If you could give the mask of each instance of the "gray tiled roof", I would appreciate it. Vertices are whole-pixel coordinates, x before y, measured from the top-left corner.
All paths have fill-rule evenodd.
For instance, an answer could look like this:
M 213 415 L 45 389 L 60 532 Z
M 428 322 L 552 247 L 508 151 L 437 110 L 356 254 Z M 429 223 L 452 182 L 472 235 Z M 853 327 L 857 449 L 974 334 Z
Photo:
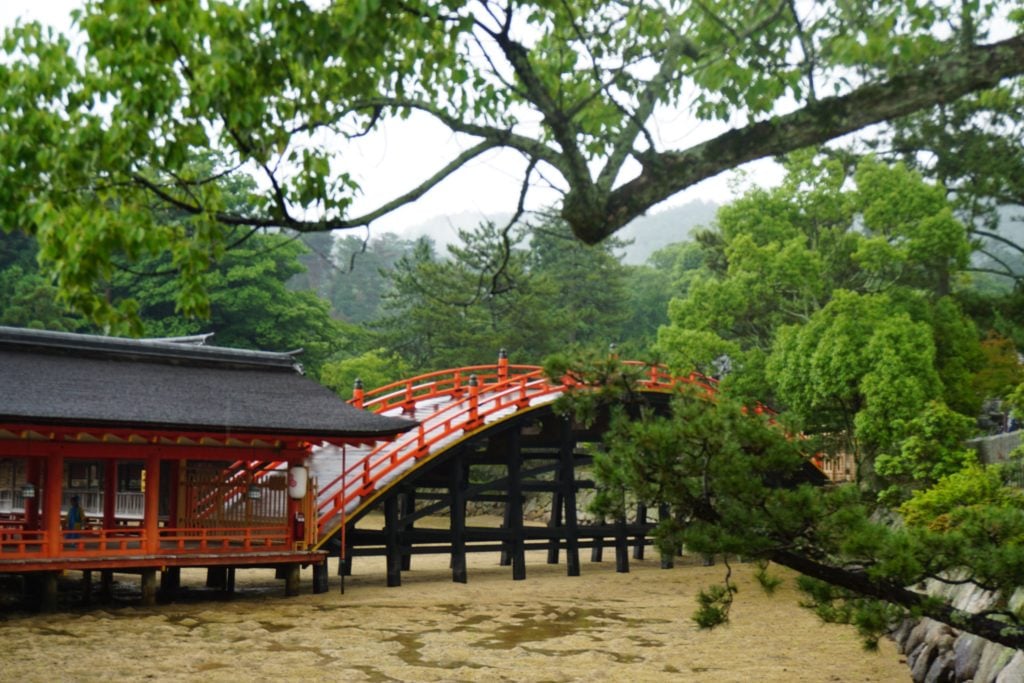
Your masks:
M 277 353 L 199 346 L 204 337 L 176 340 L 136 340 L 0 327 L 0 422 L 143 428 L 175 430 L 339 437 L 344 436 L 381 436 L 402 432 L 415 425 L 413 421 L 379 416 L 350 406 L 325 387 L 302 375 L 293 353 Z

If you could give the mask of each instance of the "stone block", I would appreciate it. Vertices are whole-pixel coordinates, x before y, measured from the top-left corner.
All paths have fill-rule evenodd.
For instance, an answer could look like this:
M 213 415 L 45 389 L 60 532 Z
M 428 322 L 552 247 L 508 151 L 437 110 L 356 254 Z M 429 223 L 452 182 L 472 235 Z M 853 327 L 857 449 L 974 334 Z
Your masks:
M 911 668 L 911 674 L 912 680 L 916 683 L 923 683 L 933 663 L 936 659 L 938 654 L 938 649 L 932 643 L 924 642 L 915 651 L 915 655 Z M 908 656 L 908 665 L 911 659 Z
M 1024 651 L 1018 649 L 1016 653 L 1010 661 L 999 673 L 995 680 L 995 683 L 1019 683 L 1024 680 Z
M 955 659 L 955 668 L 956 680 L 963 681 L 972 679 L 976 673 L 985 647 L 988 641 L 976 635 L 964 633 L 960 635 L 955 642 L 953 648 Z
M 899 652 L 902 654 L 906 653 L 905 645 L 912 630 L 917 625 L 917 621 L 913 619 L 907 618 L 902 620 L 898 626 L 893 631 L 889 636 L 896 644 Z
M 935 650 L 941 654 L 935 657 L 924 678 L 922 683 L 956 683 L 955 675 L 954 656 L 953 652 L 949 650 L 942 651 L 941 647 L 935 647 Z
M 932 620 L 925 618 L 919 621 L 916 626 L 912 628 L 903 645 L 902 652 L 906 654 L 912 653 L 920 644 L 924 642 L 930 625 Z
M 986 647 L 983 653 L 974 679 L 975 683 L 993 683 L 1001 672 L 1011 660 L 1016 653 L 1015 650 L 999 645 L 990 642 Z

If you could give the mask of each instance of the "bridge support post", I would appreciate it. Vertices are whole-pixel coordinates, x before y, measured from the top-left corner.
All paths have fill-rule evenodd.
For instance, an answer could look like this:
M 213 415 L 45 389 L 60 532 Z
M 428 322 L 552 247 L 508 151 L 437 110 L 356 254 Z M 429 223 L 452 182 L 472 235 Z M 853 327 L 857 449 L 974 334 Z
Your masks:
M 141 604 L 146 607 L 156 606 L 157 588 L 156 569 L 147 568 L 142 570 L 141 575 Z
M 313 565 L 313 593 L 316 594 L 326 593 L 329 589 L 329 583 L 328 578 L 329 574 L 326 560 L 321 563 Z
M 513 580 L 522 580 L 526 578 L 522 479 L 521 475 L 522 463 L 522 454 L 520 446 L 520 432 L 518 428 L 510 429 L 506 445 L 506 451 L 508 467 L 508 513 L 510 525 Z
M 467 583 L 466 554 L 466 493 L 467 479 L 462 451 L 455 458 L 451 468 L 450 483 L 450 518 L 451 540 L 451 565 L 453 582 Z
M 344 547 L 339 543 L 339 561 L 337 571 L 338 576 L 351 576 L 352 572 L 352 565 L 353 561 L 351 544 L 346 544 Z
M 285 593 L 286 597 L 291 597 L 298 596 L 300 591 L 301 565 L 296 563 L 284 566 Z
M 107 601 L 111 599 L 113 595 L 113 576 L 114 572 L 111 570 L 102 570 L 100 576 L 100 597 L 102 600 Z
M 58 582 L 59 572 L 43 572 L 39 575 L 38 584 L 36 590 L 38 596 L 40 612 L 49 613 L 57 611 L 58 601 Z
M 499 561 L 499 566 L 511 566 L 511 549 L 512 545 L 510 540 L 507 539 L 502 541 L 502 548 Z M 502 529 L 507 531 L 511 529 L 511 494 L 509 493 L 506 500 L 503 513 Z
M 167 567 L 161 573 L 159 595 L 161 600 L 168 601 L 173 601 L 177 595 L 180 587 L 180 581 L 181 571 L 179 567 Z
M 411 516 L 415 511 L 416 502 L 415 495 L 415 488 L 410 488 L 401 494 L 400 503 L 400 514 L 403 519 Z M 401 571 L 409 571 L 411 568 L 411 552 L 402 552 L 401 557 Z M 407 530 L 412 531 L 413 525 L 410 521 L 407 525 L 403 525 L 403 532 Z
M 559 488 L 552 492 L 552 501 L 550 517 L 548 524 L 550 529 L 560 532 L 563 528 L 563 509 L 564 503 L 562 491 Z M 547 564 L 558 564 L 559 559 L 560 539 L 557 535 L 551 538 L 548 542 L 547 557 Z M 557 475 L 558 479 L 557 483 L 561 486 L 562 469 L 560 468 Z
M 661 556 L 661 569 L 670 569 L 674 567 L 674 556 L 672 552 L 666 552 L 662 549 Z M 665 521 L 670 516 L 670 510 L 668 504 L 661 504 L 659 507 L 659 521 Z
M 91 604 L 92 598 L 92 570 L 83 570 L 82 575 L 82 593 L 83 603 L 87 605 Z
M 633 552 L 633 559 L 640 560 L 644 559 L 646 540 L 645 528 L 647 521 L 647 506 L 643 503 L 638 503 L 636 509 L 636 524 L 640 526 L 640 530 L 636 537 Z
M 580 576 L 580 570 L 575 467 L 574 461 L 575 445 L 575 439 L 572 432 L 572 426 L 570 420 L 563 420 L 561 437 L 559 479 L 561 491 L 561 502 L 564 506 L 564 523 L 566 543 L 567 576 Z
M 399 530 L 399 512 L 397 495 L 389 495 L 384 501 L 386 552 L 386 586 L 391 587 L 401 586 L 401 552 Z
M 225 587 L 227 580 L 226 568 L 224 567 L 212 566 L 207 568 L 206 587 L 211 588 L 223 589 Z M 283 578 L 278 570 L 277 574 L 277 578 Z

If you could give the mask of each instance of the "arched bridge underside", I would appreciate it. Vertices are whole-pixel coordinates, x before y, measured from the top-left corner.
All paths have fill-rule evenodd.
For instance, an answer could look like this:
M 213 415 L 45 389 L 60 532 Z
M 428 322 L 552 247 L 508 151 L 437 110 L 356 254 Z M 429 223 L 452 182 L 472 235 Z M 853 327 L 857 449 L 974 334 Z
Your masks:
M 569 379 L 552 383 L 537 366 L 510 366 L 502 358 L 498 364 L 438 372 L 380 388 L 362 397 L 358 388 L 352 403 L 383 414 L 412 416 L 420 426 L 391 442 L 371 448 L 319 449 L 311 465 L 319 483 L 318 518 L 320 545 L 341 553 L 340 572 L 350 572 L 353 556 L 386 555 L 388 586 L 401 585 L 401 572 L 410 568 L 413 554 L 450 553 L 453 581 L 466 582 L 466 552 L 497 552 L 503 565 L 511 565 L 513 579 L 526 578 L 525 551 L 546 549 L 548 563 L 557 563 L 563 551 L 569 576 L 580 574 L 580 549 L 591 549 L 591 560 L 600 561 L 604 547 L 614 548 L 618 572 L 628 571 L 629 552 L 641 559 L 656 517 L 665 511 L 648 511 L 641 505 L 627 518 L 583 522 L 576 516 L 579 493 L 596 486 L 589 478 L 592 445 L 601 441 L 605 419 L 587 428 L 555 413 L 551 404 L 574 383 Z M 673 389 L 681 383 L 695 383 L 714 393 L 714 383 L 702 376 L 674 377 L 659 368 L 644 369 L 640 389 L 656 405 L 667 406 Z M 501 527 L 468 526 L 467 506 L 481 502 L 504 515 Z M 542 525 L 524 519 L 524 503 L 528 496 L 541 498 L 550 512 Z M 384 529 L 356 526 L 370 510 L 383 510 Z M 448 529 L 420 526 L 425 517 L 448 516 Z M 671 566 L 672 557 L 662 557 L 663 566 Z

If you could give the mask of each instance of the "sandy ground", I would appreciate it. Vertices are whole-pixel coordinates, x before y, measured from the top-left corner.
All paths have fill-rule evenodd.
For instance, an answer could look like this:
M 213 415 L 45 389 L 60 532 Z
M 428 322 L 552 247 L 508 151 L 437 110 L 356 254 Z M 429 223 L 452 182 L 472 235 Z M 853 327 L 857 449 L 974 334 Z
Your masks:
M 565 577 L 565 565 L 546 565 L 544 553 L 527 554 L 527 581 L 512 581 L 510 567 L 500 567 L 495 554 L 469 555 L 469 583 L 452 583 L 446 556 L 415 556 L 401 588 L 385 588 L 382 558 L 357 558 L 353 576 L 346 578 L 344 595 L 332 561 L 330 593 L 312 595 L 310 570 L 303 573 L 303 595 L 283 598 L 283 585 L 270 570 L 238 571 L 236 595 L 223 599 L 203 588 L 205 571 L 183 571 L 184 600 L 150 609 L 129 606 L 70 607 L 68 612 L 47 616 L 0 612 L 0 681 L 125 681 L 129 680 L 278 681 L 590 681 L 909 681 L 909 672 L 891 642 L 883 642 L 880 653 L 865 652 L 852 628 L 821 624 L 812 613 L 798 606 L 799 595 L 789 580 L 770 598 L 755 584 L 751 565 L 733 566 L 739 588 L 730 625 L 710 632 L 699 631 L 690 620 L 699 588 L 721 580 L 724 568 L 687 565 L 661 571 L 657 558 L 631 562 L 631 573 L 618 575 L 607 551 L 604 563 L 589 563 L 589 553 L 582 553 L 582 577 Z M 137 577 L 118 575 L 119 589 L 137 591 Z M 68 573 L 69 588 L 79 576 Z M 775 573 L 791 580 L 784 569 Z

